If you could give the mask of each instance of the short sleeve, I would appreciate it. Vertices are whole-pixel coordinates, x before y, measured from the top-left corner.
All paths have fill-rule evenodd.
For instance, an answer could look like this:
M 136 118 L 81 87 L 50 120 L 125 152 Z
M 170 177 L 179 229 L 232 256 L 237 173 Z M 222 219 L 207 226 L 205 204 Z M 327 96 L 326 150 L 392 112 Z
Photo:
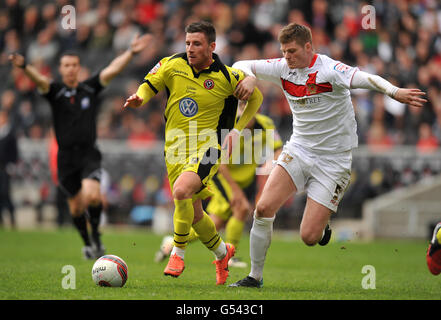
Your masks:
M 98 72 L 91 77 L 83 82 L 86 85 L 94 89 L 94 94 L 98 94 L 104 87 L 101 83 L 99 78 L 100 72 Z
M 145 77 L 143 81 L 143 83 L 147 83 L 150 88 L 155 94 L 161 91 L 165 88 L 165 71 L 166 67 L 165 66 L 168 61 L 169 61 L 170 57 L 167 57 L 160 60 L 148 73 Z
M 41 94 L 42 96 L 50 101 L 54 100 L 57 93 L 61 90 L 63 86 L 61 83 L 53 81 L 51 81 L 49 85 L 49 89 L 47 93 Z
M 354 74 L 358 69 L 359 68 L 355 67 L 349 66 L 339 61 L 331 60 L 329 66 L 328 71 L 333 83 L 333 85 L 336 85 L 343 88 L 350 89 L 350 86 L 352 78 Z

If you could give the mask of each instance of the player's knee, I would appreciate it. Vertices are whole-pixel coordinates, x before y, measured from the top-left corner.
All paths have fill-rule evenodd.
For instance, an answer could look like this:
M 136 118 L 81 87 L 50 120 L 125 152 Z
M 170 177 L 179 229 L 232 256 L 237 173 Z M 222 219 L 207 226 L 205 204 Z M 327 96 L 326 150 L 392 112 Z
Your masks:
M 89 206 L 97 207 L 98 206 L 101 204 L 101 197 L 97 196 L 99 197 L 94 197 L 90 199 L 89 204 Z
M 100 205 L 101 201 L 101 195 L 98 193 L 88 193 L 90 194 L 85 194 L 84 199 L 87 206 L 96 206 Z
M 70 212 L 72 217 L 79 217 L 84 213 L 82 209 L 78 206 L 73 205 L 69 206 Z
M 317 244 L 320 240 L 320 236 L 316 234 L 313 230 L 301 230 L 301 238 L 304 243 L 308 246 L 313 246 Z
M 271 208 L 267 203 L 263 202 L 258 202 L 256 206 L 255 213 L 257 217 L 270 217 L 274 216 L 274 213 Z
M 176 200 L 183 200 L 187 199 L 191 197 L 191 195 L 188 190 L 188 189 L 181 187 L 177 186 L 173 191 L 173 198 Z
M 318 242 L 315 238 L 308 236 L 304 236 L 303 238 L 302 236 L 302 241 L 308 246 L 315 246 Z

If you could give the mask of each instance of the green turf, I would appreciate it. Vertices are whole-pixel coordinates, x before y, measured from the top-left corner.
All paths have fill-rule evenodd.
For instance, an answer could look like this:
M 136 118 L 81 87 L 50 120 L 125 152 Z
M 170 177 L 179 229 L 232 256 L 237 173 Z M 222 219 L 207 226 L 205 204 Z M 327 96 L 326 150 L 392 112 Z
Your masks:
M 215 267 L 211 263 L 214 256 L 199 242 L 190 245 L 186 254 L 186 269 L 178 279 L 162 276 L 165 263 L 157 264 L 152 260 L 162 238 L 144 229 L 127 230 L 105 229 L 103 239 L 108 253 L 118 255 L 126 261 L 129 271 L 128 283 L 122 288 L 104 288 L 96 286 L 91 279 L 91 270 L 93 262 L 82 259 L 80 238 L 74 230 L 68 228 L 63 230 L 43 231 L 18 231 L 0 230 L 0 255 L 1 259 L 0 278 L 0 300 L 30 299 L 35 300 L 136 299 L 159 300 L 283 300 L 306 299 L 311 300 L 334 299 L 399 299 L 428 300 L 440 298 L 441 278 L 429 274 L 425 260 L 427 241 L 379 241 L 368 243 L 349 241 L 341 242 L 333 241 L 325 247 L 307 247 L 295 237 L 275 234 L 267 258 L 264 274 L 264 285 L 262 289 L 233 288 L 215 285 Z M 362 268 L 366 265 L 374 266 L 376 274 L 375 289 L 362 289 L 363 276 Z M 62 289 L 62 279 L 67 275 L 61 272 L 64 265 L 75 267 L 76 289 Z M 231 283 L 247 276 L 249 269 L 230 268 L 230 276 L 226 283 Z M 248 263 L 248 238 L 244 237 L 239 254 Z

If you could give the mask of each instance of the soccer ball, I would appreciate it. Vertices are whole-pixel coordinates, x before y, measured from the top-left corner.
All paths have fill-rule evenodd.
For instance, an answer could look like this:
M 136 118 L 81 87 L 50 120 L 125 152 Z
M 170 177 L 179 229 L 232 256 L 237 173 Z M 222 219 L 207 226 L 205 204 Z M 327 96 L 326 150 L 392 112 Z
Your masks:
M 126 282 L 128 278 L 128 270 L 127 265 L 124 260 L 117 256 L 113 255 L 104 255 L 97 260 L 94 264 L 92 268 L 92 278 L 95 283 L 100 286 L 109 287 L 123 287 Z

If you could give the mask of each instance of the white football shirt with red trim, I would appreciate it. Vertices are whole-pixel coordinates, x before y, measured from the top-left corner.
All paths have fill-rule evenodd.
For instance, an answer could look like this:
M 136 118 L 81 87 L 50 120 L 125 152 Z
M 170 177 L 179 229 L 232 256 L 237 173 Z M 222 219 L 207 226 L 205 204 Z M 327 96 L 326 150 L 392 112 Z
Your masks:
M 349 66 L 320 54 L 315 54 L 309 66 L 301 69 L 290 69 L 284 58 L 277 59 L 240 61 L 248 66 L 258 79 L 270 81 L 281 87 L 290 106 L 293 116 L 293 132 L 287 146 L 293 143 L 317 152 L 336 153 L 348 151 L 358 146 L 357 127 L 354 111 L 350 95 L 350 85 L 352 77 L 358 68 Z

